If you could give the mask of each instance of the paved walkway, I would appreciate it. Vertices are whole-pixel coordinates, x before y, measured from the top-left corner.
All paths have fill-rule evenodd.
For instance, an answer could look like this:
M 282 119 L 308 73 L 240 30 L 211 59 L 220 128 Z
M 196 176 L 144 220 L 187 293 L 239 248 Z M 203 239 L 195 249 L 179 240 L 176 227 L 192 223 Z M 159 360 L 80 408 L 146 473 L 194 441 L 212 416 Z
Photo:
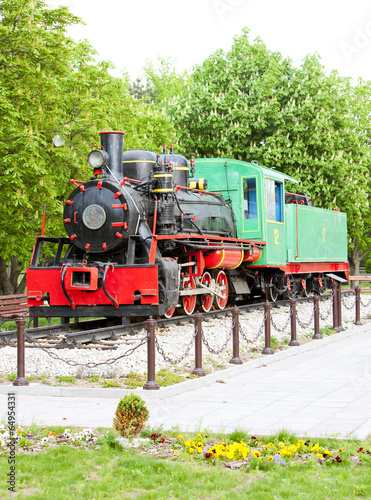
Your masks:
M 211 375 L 157 391 L 136 391 L 146 400 L 150 413 L 149 425 L 153 428 L 162 425 L 165 430 L 178 425 L 180 431 L 199 429 L 230 432 L 236 429 L 243 429 L 254 434 L 272 434 L 284 428 L 294 432 L 299 436 L 319 436 L 356 437 L 364 439 L 371 433 L 371 324 L 352 328 L 345 332 L 300 346 Z M 29 387 L 0 386 L 0 419 L 5 419 L 7 392 L 17 391 L 17 422 L 21 425 L 37 424 L 94 427 L 110 427 L 119 397 L 131 391 L 100 389 L 83 390 L 40 386 L 34 385 Z

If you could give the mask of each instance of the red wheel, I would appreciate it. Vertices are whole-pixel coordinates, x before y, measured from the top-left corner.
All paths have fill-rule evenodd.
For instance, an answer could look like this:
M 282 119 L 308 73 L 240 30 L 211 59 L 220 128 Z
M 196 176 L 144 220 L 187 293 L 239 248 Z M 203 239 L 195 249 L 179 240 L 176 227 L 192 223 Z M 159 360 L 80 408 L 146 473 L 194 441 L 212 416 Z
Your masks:
M 229 289 L 227 277 L 224 271 L 220 271 L 217 276 L 216 279 L 216 292 L 222 295 L 224 297 L 222 298 L 217 295 L 216 296 L 216 305 L 218 309 L 223 309 L 226 307 L 228 300 L 229 293 Z
M 213 295 L 211 294 L 204 294 L 206 295 L 201 295 L 201 307 L 204 312 L 208 312 L 211 308 L 213 303 Z M 206 272 L 202 275 L 201 284 L 210 287 L 212 279 L 210 273 Z
M 175 307 L 171 309 L 164 314 L 165 317 L 167 318 L 171 318 L 173 315 L 176 309 Z
M 182 313 L 187 314 L 185 315 L 190 315 L 194 312 L 196 304 L 196 295 L 183 295 L 182 298 Z M 195 290 L 196 288 L 195 282 L 193 278 L 188 276 L 185 276 L 183 282 L 183 289 L 186 290 Z

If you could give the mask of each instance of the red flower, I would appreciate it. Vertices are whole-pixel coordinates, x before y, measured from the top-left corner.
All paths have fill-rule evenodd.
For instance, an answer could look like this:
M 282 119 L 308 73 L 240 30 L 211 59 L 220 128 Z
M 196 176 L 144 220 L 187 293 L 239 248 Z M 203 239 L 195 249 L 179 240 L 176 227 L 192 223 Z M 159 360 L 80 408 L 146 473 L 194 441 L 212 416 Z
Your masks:
M 163 434 L 159 433 L 153 433 L 150 438 L 152 439 L 150 440 L 156 440 Z
M 310 443 L 310 440 L 308 440 L 304 443 L 307 447 Z
M 164 443 L 165 441 L 164 437 L 163 439 L 162 437 L 159 441 L 159 443 Z
M 338 456 L 336 456 L 335 459 L 338 463 L 341 463 L 342 461 L 342 459 Z
M 212 458 L 213 456 L 213 454 L 209 452 L 207 452 L 204 454 L 205 458 Z
M 360 447 L 357 452 L 358 452 L 358 453 L 363 451 L 363 447 Z

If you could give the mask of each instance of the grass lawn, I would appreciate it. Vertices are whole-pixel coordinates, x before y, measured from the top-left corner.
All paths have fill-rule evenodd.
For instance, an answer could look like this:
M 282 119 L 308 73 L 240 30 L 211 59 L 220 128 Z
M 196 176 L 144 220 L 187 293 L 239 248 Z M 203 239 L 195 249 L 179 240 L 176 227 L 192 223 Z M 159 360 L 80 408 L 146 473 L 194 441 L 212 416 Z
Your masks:
M 62 500 L 74 498 L 91 500 L 131 498 L 146 499 L 265 499 L 338 499 L 371 498 L 371 450 L 371 441 L 360 442 L 351 440 L 315 439 L 305 443 L 298 441 L 295 436 L 282 433 L 273 437 L 256 439 L 240 431 L 224 436 L 179 436 L 173 432 L 152 434 L 152 440 L 147 440 L 139 449 L 127 448 L 123 449 L 115 440 L 114 432 L 110 431 L 93 443 L 70 444 L 66 443 L 42 447 L 40 440 L 38 450 L 18 449 L 16 456 L 16 484 L 17 498 Z M 10 498 L 16 494 L 8 497 L 6 478 L 9 471 L 8 457 L 4 451 L 0 457 L 0 498 Z M 238 460 L 235 452 L 232 459 L 228 459 L 228 450 L 247 447 L 251 450 L 247 460 Z M 215 447 L 213 457 L 207 457 L 210 445 Z M 147 437 L 151 431 L 145 431 Z

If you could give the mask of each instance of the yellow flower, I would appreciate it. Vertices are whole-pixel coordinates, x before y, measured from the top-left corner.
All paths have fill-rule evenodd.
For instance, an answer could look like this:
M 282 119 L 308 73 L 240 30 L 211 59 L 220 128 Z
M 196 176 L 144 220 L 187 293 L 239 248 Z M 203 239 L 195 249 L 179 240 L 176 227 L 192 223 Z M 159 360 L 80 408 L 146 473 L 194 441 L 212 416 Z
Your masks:
M 305 444 L 306 443 L 302 440 L 298 440 L 297 445 L 297 447 L 299 447 Z
M 15 431 L 19 434 L 20 434 L 23 432 L 19 429 L 18 429 Z
M 203 439 L 203 436 L 199 433 L 197 433 L 197 435 L 199 439 Z
M 318 459 L 322 459 L 323 457 L 323 455 L 322 454 L 318 454 L 316 455 Z
M 203 443 L 201 442 L 197 442 L 197 448 L 201 447 L 202 448 L 203 447 Z
M 323 453 L 324 454 L 331 456 L 332 456 L 332 452 L 329 450 L 324 450 Z
M 285 447 L 285 443 L 283 442 L 279 442 L 279 446 L 282 448 Z
M 273 460 L 273 456 L 271 455 L 267 457 L 267 461 L 270 462 L 274 461 Z
M 253 456 L 257 458 L 260 457 L 260 451 L 258 450 L 253 450 L 252 453 Z
M 316 452 L 320 450 L 320 448 L 318 444 L 316 444 L 311 448 L 311 452 L 312 451 Z
M 184 440 L 184 439 L 183 435 L 178 435 L 178 437 L 180 440 Z
M 50 436 L 54 436 L 57 434 L 54 432 L 55 431 L 49 433 Z
M 194 442 L 195 441 L 189 440 L 188 440 L 184 442 L 185 446 L 190 447 L 194 447 L 196 446 Z
M 274 448 L 273 449 L 276 447 L 272 444 L 274 443 L 269 442 L 267 446 L 270 448 Z
M 264 451 L 268 451 L 268 448 L 265 444 L 263 447 Z
M 189 448 L 188 450 L 190 454 L 194 453 L 195 449 L 193 448 Z
M 233 451 L 229 451 L 226 453 L 226 457 L 229 459 L 233 459 L 234 457 L 234 453 Z
M 343 449 L 341 448 L 337 451 L 340 453 L 344 452 L 343 451 Z
M 173 450 L 174 455 L 177 455 L 178 453 L 178 451 L 177 450 Z

